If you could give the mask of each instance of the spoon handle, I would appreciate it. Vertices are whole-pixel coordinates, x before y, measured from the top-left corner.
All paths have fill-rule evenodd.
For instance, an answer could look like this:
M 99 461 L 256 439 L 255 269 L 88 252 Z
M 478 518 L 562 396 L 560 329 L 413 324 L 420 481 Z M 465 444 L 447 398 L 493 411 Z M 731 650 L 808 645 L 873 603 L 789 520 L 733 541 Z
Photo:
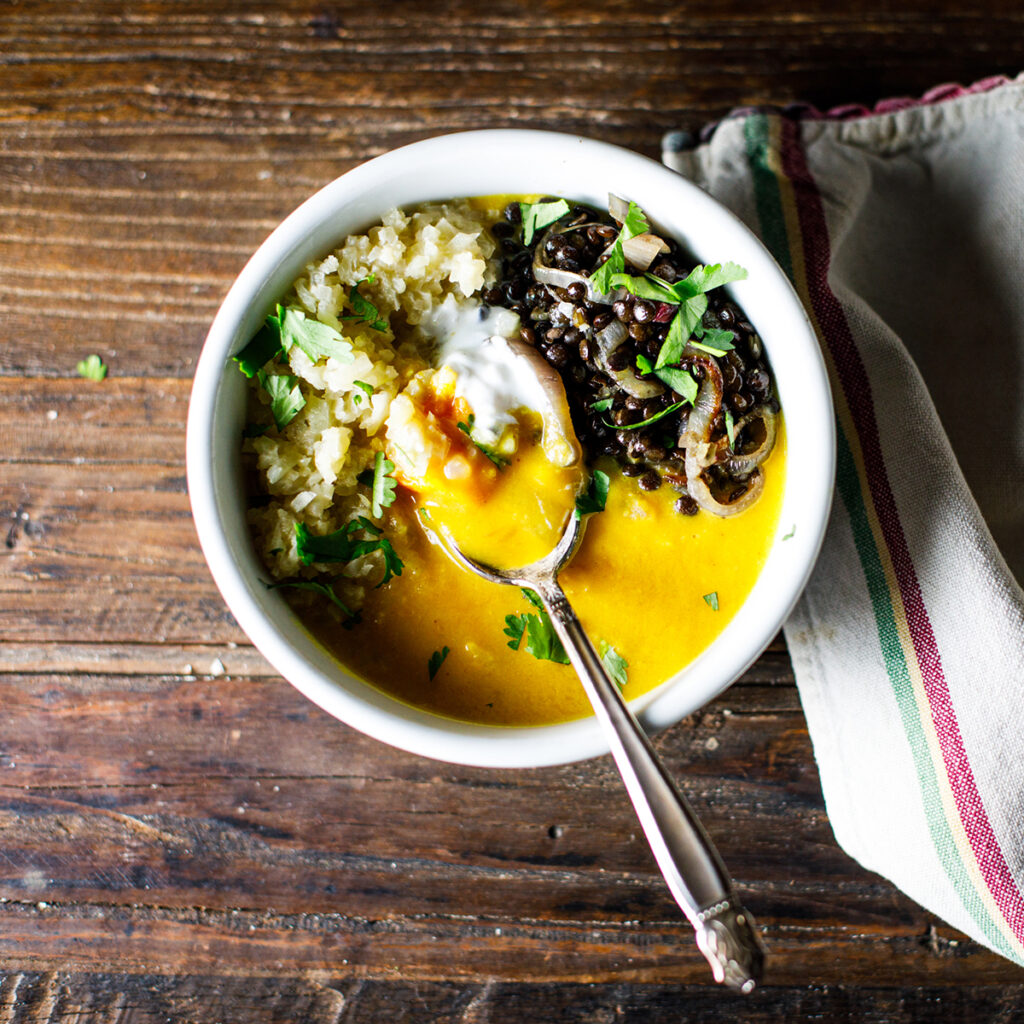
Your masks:
M 605 668 L 556 579 L 530 580 L 546 609 L 610 742 L 611 750 L 631 800 L 668 887 L 695 929 L 698 946 L 711 965 L 715 980 L 744 992 L 752 991 L 760 979 L 765 952 L 752 917 L 740 904 L 724 865 L 700 821 L 655 752 L 649 740 Z

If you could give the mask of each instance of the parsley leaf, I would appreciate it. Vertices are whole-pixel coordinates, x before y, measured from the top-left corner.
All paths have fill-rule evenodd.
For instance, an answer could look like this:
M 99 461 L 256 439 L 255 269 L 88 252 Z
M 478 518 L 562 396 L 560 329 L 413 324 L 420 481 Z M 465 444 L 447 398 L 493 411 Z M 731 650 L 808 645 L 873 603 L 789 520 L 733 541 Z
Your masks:
M 675 301 L 679 303 L 679 309 L 672 321 L 670 327 L 655 364 L 657 369 L 679 361 L 690 338 L 698 329 L 708 304 L 706 293 L 715 288 L 747 277 L 747 271 L 734 263 L 708 265 L 697 265 L 685 280 L 671 284 L 655 279 L 659 284 L 664 284 L 675 296 Z M 709 351 L 716 347 L 721 350 L 711 352 L 719 356 L 732 347 L 732 332 L 713 329 L 704 333 L 705 342 L 694 346 Z
M 256 373 L 260 384 L 271 399 L 271 411 L 278 430 L 283 430 L 306 404 L 305 399 L 300 390 L 297 378 L 291 375 L 268 375 L 260 368 Z
M 377 585 L 378 588 L 386 583 L 394 576 L 401 576 L 404 564 L 395 551 L 390 541 L 382 537 L 379 541 L 379 549 L 383 555 L 385 566 L 385 573 L 381 581 Z
M 645 215 L 640 207 L 635 202 L 630 201 L 623 226 L 624 240 L 644 233 L 650 231 L 650 225 Z
M 376 452 L 372 484 L 371 515 L 375 518 L 380 518 L 383 514 L 383 509 L 391 506 L 396 499 L 396 479 L 389 474 L 394 474 L 395 464 L 386 458 L 383 452 Z
M 101 381 L 106 378 L 108 369 L 99 356 L 95 354 L 91 354 L 85 359 L 77 363 L 76 368 L 78 374 L 83 378 L 97 381 Z
M 434 651 L 431 655 L 428 661 L 428 668 L 429 680 L 433 680 L 439 670 L 450 652 L 449 646 L 445 646 L 439 651 Z
M 681 395 L 688 401 L 692 403 L 695 399 L 698 391 L 698 387 L 695 381 L 688 371 L 669 366 L 658 369 L 652 365 L 646 356 L 638 354 L 636 358 L 636 364 L 641 374 L 648 374 L 653 373 L 673 390 Z
M 650 274 L 639 277 L 624 273 L 618 273 L 612 276 L 612 287 L 622 287 L 638 298 L 677 305 L 681 299 L 674 290 L 669 282 Z
M 295 344 L 315 363 L 322 357 L 332 357 L 343 363 L 350 363 L 355 360 L 351 344 L 334 328 L 317 320 L 308 318 L 304 312 L 295 308 L 286 308 L 281 319 L 281 343 L 286 353 Z
M 282 351 L 281 328 L 282 307 L 277 306 L 275 314 L 268 315 L 260 329 L 243 349 L 233 357 L 242 373 L 248 378 L 255 376 L 268 362 Z
M 526 627 L 526 615 L 514 615 L 510 614 L 505 617 L 505 621 L 506 625 L 503 633 L 511 638 L 507 646 L 513 650 L 518 650 L 520 646 Z
M 703 595 L 703 599 L 708 606 L 715 612 L 719 611 L 719 600 L 717 591 L 716 591 Z
M 578 519 L 585 515 L 604 511 L 609 489 L 609 475 L 600 470 L 596 470 L 592 473 L 585 492 L 577 496 L 575 504 L 575 517 Z
M 593 287 L 602 294 L 607 294 L 613 289 L 612 280 L 624 271 L 625 261 L 620 240 L 616 240 L 607 260 L 594 270 L 590 278 Z
M 364 297 L 358 290 L 361 285 L 367 283 L 372 284 L 375 280 L 375 275 L 371 274 L 350 288 L 349 299 L 353 309 L 353 314 L 342 317 L 343 320 L 354 320 L 358 322 L 368 324 L 372 329 L 382 332 L 386 332 L 389 326 L 374 303 Z
M 699 338 L 704 345 L 720 351 L 716 354 L 721 354 L 734 348 L 733 343 L 736 334 L 731 330 L 716 328 L 697 328 L 694 332 L 695 337 Z
M 609 397 L 591 403 L 590 408 L 595 411 L 600 412 L 606 411 L 612 407 L 614 400 L 613 398 Z
M 570 661 L 561 641 L 557 636 L 546 612 L 541 611 L 540 615 L 526 615 L 526 650 L 537 659 L 568 665 Z
M 615 684 L 622 690 L 627 683 L 628 661 L 618 653 L 616 649 L 603 640 L 599 648 L 600 657 L 605 668 Z
M 734 450 L 734 444 L 736 436 L 736 430 L 734 418 L 732 412 L 728 407 L 724 407 L 723 411 L 724 415 L 724 419 L 728 441 L 728 446 L 730 450 Z
M 730 261 L 723 264 L 701 265 L 696 266 L 687 278 L 676 285 L 680 295 L 689 294 L 705 293 L 723 285 L 747 278 L 748 272 L 742 267 Z
M 494 451 L 493 449 L 481 443 L 473 437 L 473 433 L 475 421 L 475 414 L 470 414 L 468 422 L 460 421 L 457 424 L 457 428 L 466 435 L 475 446 L 479 450 L 499 469 L 509 465 L 510 460 Z
M 278 582 L 264 585 L 270 590 L 285 588 L 301 589 L 318 593 L 332 601 L 350 619 L 356 618 L 356 614 L 351 611 L 338 597 L 332 587 L 322 582 L 302 580 L 285 580 Z
M 374 394 L 374 388 L 369 384 L 360 380 L 354 380 L 353 384 L 361 390 L 368 398 L 372 398 Z
M 504 633 L 512 638 L 507 645 L 512 649 L 519 650 L 525 635 L 526 651 L 539 660 L 548 660 L 560 664 L 570 664 L 569 659 L 561 642 L 539 597 L 531 591 L 522 588 L 522 593 L 527 600 L 538 609 L 538 614 L 507 615 L 505 619 L 506 625 Z
M 650 417 L 637 423 L 630 425 L 619 426 L 605 421 L 606 425 L 615 430 L 636 430 L 650 425 L 658 421 L 676 411 L 686 404 L 690 404 L 689 400 L 685 399 L 678 402 L 674 403 Z M 683 374 L 686 371 L 678 371 Z
M 700 324 L 701 319 L 707 308 L 707 297 L 703 294 L 697 294 L 683 301 L 670 326 L 657 358 L 656 365 L 659 369 L 669 364 L 678 362 L 696 326 Z
M 302 522 L 295 524 L 297 553 L 304 566 L 314 562 L 327 563 L 346 563 L 379 550 L 383 556 L 385 568 L 384 575 L 377 587 L 383 586 L 394 576 L 400 576 L 404 565 L 388 539 L 382 536 L 382 530 L 364 517 L 358 517 L 342 528 L 324 536 L 314 536 Z M 358 532 L 362 532 L 370 535 L 369 539 L 358 539 L 353 535 Z
M 692 404 L 695 400 L 698 392 L 698 385 L 689 372 L 678 368 L 667 366 L 655 371 L 656 375 L 674 391 L 682 395 L 684 399 Z
M 530 245 L 535 233 L 554 223 L 570 211 L 569 203 L 563 198 L 554 202 L 544 203 L 519 203 L 523 229 L 523 245 Z
M 625 259 L 622 246 L 623 241 L 649 231 L 650 226 L 641 208 L 635 202 L 630 201 L 625 219 L 606 261 L 593 271 L 590 278 L 594 288 L 603 294 L 607 294 L 614 286 L 614 278 L 625 272 Z

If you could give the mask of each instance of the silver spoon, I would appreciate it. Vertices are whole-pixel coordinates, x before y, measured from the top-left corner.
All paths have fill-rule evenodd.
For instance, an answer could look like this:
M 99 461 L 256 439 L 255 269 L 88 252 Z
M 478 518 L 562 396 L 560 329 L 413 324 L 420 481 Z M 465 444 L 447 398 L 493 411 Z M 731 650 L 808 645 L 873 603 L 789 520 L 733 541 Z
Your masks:
M 604 667 L 556 578 L 575 552 L 582 535 L 583 518 L 574 514 L 555 549 L 542 559 L 522 568 L 499 570 L 465 556 L 447 530 L 442 527 L 443 545 L 458 563 L 488 581 L 530 589 L 538 595 L 582 683 L 609 742 L 613 756 L 654 855 L 671 893 L 695 929 L 697 945 L 710 963 L 715 980 L 743 993 L 750 993 L 760 981 L 765 952 L 753 918 L 741 905 L 722 861 L 697 816 L 657 756 L 649 740 Z

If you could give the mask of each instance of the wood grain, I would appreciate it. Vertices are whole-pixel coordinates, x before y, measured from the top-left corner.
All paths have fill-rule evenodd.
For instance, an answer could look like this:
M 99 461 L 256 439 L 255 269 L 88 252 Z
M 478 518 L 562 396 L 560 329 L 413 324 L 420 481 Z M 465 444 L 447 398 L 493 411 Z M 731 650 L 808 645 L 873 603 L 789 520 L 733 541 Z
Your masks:
M 471 1024 L 540 1021 L 812 1020 L 886 1022 L 1024 1020 L 1024 978 L 1018 969 L 952 931 L 840 852 L 832 836 L 782 638 L 717 702 L 656 738 L 658 749 L 694 801 L 762 922 L 773 951 L 767 988 L 743 1004 L 714 988 L 656 871 L 607 758 L 538 772 L 491 772 L 426 761 L 381 745 L 330 719 L 278 678 L 234 623 L 208 574 L 192 528 L 184 472 L 184 427 L 191 375 L 208 325 L 231 280 L 278 220 L 316 189 L 366 158 L 428 135 L 481 127 L 532 127 L 578 132 L 656 156 L 665 130 L 698 128 L 742 104 L 865 102 L 1019 69 L 1024 8 L 1004 1 L 971 11 L 945 0 L 878 1 L 840 10 L 822 0 L 780 4 L 544 0 L 540 2 L 232 3 L 227 1 L 29 3 L 0 3 L 0 605 L 0 1022 L 429 1021 Z M 78 379 L 75 363 L 95 351 L 111 368 L 101 384 Z

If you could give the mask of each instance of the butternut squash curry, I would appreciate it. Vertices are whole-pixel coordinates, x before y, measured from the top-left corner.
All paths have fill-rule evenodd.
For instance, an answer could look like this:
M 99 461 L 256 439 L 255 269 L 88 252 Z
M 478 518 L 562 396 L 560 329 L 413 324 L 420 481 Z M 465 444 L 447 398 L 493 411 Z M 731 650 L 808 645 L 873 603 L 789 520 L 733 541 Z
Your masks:
M 388 212 L 381 222 L 309 266 L 234 360 L 251 383 L 243 450 L 250 477 L 248 519 L 272 589 L 280 587 L 308 629 L 351 672 L 402 701 L 456 719 L 499 725 L 547 724 L 587 715 L 589 705 L 536 595 L 488 583 L 456 566 L 433 538 L 446 529 L 474 559 L 502 568 L 526 565 L 553 549 L 572 515 L 588 517 L 582 546 L 559 578 L 610 672 L 629 700 L 676 675 L 715 639 L 748 596 L 777 530 L 785 477 L 785 433 L 769 364 L 755 328 L 721 286 L 747 276 L 735 263 L 697 265 L 673 239 L 658 236 L 637 204 L 612 195 L 607 212 L 556 197 L 504 196 L 456 200 Z

